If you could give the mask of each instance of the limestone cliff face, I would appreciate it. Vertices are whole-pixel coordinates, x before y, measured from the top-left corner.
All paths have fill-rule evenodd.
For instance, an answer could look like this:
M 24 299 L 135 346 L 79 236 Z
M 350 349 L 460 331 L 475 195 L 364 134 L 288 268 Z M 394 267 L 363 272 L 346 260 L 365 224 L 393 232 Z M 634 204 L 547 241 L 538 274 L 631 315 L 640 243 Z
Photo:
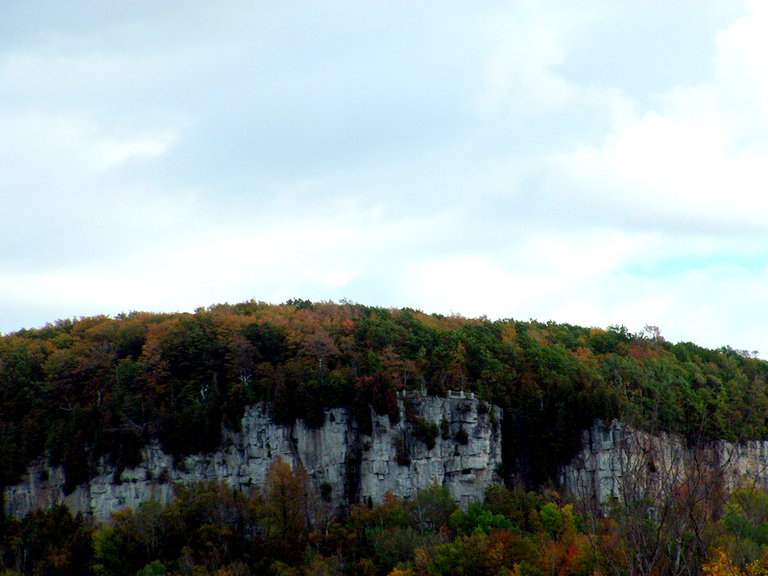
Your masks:
M 615 499 L 620 502 L 626 498 L 648 497 L 658 499 L 672 493 L 685 483 L 696 483 L 707 489 L 723 488 L 727 491 L 742 485 L 755 485 L 768 488 L 768 441 L 749 441 L 736 444 L 722 441 L 691 447 L 679 436 L 665 433 L 653 434 L 635 429 L 615 420 L 610 426 L 599 422 L 583 433 L 581 453 L 562 471 L 560 481 L 566 492 L 575 497 L 606 504 Z
M 141 465 L 118 474 L 114 467 L 102 462 L 93 478 L 65 497 L 63 470 L 42 459 L 29 468 L 24 482 L 4 489 L 5 514 L 19 518 L 34 510 L 65 502 L 74 513 L 81 512 L 103 521 L 113 512 L 127 506 L 135 507 L 143 501 L 155 499 L 165 504 L 172 500 L 174 482 L 195 482 L 215 479 L 224 481 L 236 489 L 248 491 L 263 486 L 268 466 L 278 456 L 295 466 L 302 466 L 315 485 L 330 489 L 331 502 L 337 508 L 368 497 L 379 503 L 387 492 L 405 498 L 435 483 L 446 487 L 456 500 L 465 505 L 470 500 L 480 499 L 486 487 L 497 478 L 496 471 L 501 463 L 501 439 L 498 423 L 501 411 L 493 407 L 486 412 L 474 398 L 447 398 L 417 397 L 407 399 L 414 414 L 441 430 L 432 449 L 416 436 L 414 425 L 407 422 L 404 401 L 400 400 L 401 419 L 397 424 L 391 424 L 388 416 L 374 415 L 371 435 L 361 433 L 347 408 L 337 408 L 326 411 L 325 425 L 311 430 L 300 420 L 291 426 L 274 423 L 266 404 L 257 404 L 246 409 L 240 433 L 225 431 L 222 448 L 214 454 L 188 456 L 176 464 L 156 443 L 143 449 Z

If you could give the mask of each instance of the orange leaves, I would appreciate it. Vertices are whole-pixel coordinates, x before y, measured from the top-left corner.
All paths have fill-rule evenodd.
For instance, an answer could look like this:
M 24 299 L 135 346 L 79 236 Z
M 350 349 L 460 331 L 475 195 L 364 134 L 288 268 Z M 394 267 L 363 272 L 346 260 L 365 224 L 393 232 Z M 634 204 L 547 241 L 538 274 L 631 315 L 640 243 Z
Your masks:
M 341 322 L 341 329 L 344 334 L 350 335 L 354 332 L 355 328 L 355 324 L 351 319 L 347 319 Z
M 718 549 L 713 556 L 703 567 L 703 576 L 743 576 L 744 573 L 734 565 L 722 549 Z
M 267 473 L 265 490 L 266 496 L 265 512 L 268 525 L 273 534 L 277 535 L 282 539 L 297 540 L 306 536 L 307 524 L 306 510 L 308 494 L 308 479 L 304 470 L 300 468 L 294 472 L 289 463 L 278 457 L 270 465 Z
M 659 356 L 659 352 L 644 343 L 633 342 L 633 343 L 626 346 L 627 354 L 631 357 L 637 360 L 648 360 Z

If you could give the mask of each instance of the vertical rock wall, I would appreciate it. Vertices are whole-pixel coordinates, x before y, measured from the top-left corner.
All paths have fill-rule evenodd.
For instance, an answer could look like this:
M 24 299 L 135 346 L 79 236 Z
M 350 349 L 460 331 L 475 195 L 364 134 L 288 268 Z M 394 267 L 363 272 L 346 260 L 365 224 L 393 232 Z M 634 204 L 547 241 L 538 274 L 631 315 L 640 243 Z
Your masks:
M 369 499 L 379 503 L 387 492 L 405 498 L 435 483 L 446 487 L 457 501 L 466 505 L 469 500 L 480 499 L 486 487 L 497 478 L 496 471 L 501 463 L 501 437 L 498 424 L 501 412 L 493 406 L 485 412 L 474 398 L 408 398 L 410 421 L 406 414 L 404 401 L 400 401 L 401 420 L 393 426 L 387 416 L 373 415 L 373 429 L 370 435 L 362 434 L 346 408 L 335 408 L 327 411 L 324 426 L 311 430 L 300 420 L 289 426 L 274 423 L 265 403 L 247 408 L 240 433 L 226 431 L 221 449 L 214 454 L 189 456 L 177 463 L 156 444 L 149 445 L 142 451 L 142 464 L 119 472 L 104 462 L 99 465 L 96 475 L 69 495 L 63 494 L 64 476 L 61 467 L 53 467 L 45 460 L 38 461 L 28 470 L 24 482 L 4 489 L 5 514 L 19 518 L 34 510 L 65 502 L 74 513 L 81 512 L 105 521 L 113 511 L 152 499 L 167 504 L 173 499 L 173 483 L 221 480 L 240 490 L 252 490 L 263 486 L 269 464 L 279 456 L 295 467 L 303 466 L 314 484 L 330 490 L 331 504 L 338 509 L 357 499 Z M 440 429 L 432 450 L 415 433 L 414 416 Z M 461 429 L 466 433 L 466 442 L 457 441 L 457 435 Z
M 633 428 L 616 421 L 607 426 L 598 420 L 593 427 L 582 434 L 582 451 L 561 473 L 561 484 L 568 494 L 579 499 L 587 499 L 605 505 L 612 500 L 649 496 L 680 480 L 691 456 L 681 438 L 666 434 L 653 435 Z
M 665 433 L 651 434 L 615 421 L 609 425 L 598 422 L 582 436 L 583 448 L 577 457 L 562 470 L 560 481 L 566 492 L 575 498 L 592 500 L 604 505 L 614 500 L 619 502 L 635 498 L 657 498 L 671 494 L 686 483 L 694 482 L 715 489 L 721 488 L 726 491 L 745 485 L 768 488 L 768 441 L 749 441 L 735 444 L 722 441 L 691 447 L 679 436 Z
M 500 412 L 497 408 L 490 408 L 487 414 L 478 413 L 479 402 L 469 399 L 417 398 L 409 399 L 415 413 L 427 423 L 434 423 L 439 429 L 433 449 L 429 450 L 424 442 L 414 437 L 403 410 L 399 423 L 391 427 L 388 416 L 375 416 L 369 445 L 364 442 L 362 451 L 360 493 L 365 498 L 370 497 L 378 503 L 387 492 L 406 498 L 435 483 L 447 487 L 455 500 L 465 505 L 471 500 L 481 500 L 485 489 L 497 477 L 496 470 L 501 466 L 501 437 L 498 424 Z M 398 464 L 398 442 L 404 447 L 411 462 L 407 467 Z M 464 445 L 456 439 L 462 429 L 467 433 L 467 441 Z M 441 427 L 446 429 L 445 439 Z

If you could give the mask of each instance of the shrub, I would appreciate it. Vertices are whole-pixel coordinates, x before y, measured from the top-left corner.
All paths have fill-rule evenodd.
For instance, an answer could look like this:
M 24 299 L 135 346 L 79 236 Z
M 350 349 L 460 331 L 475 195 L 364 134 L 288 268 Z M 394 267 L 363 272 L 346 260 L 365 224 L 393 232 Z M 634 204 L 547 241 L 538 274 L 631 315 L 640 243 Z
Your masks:
M 411 460 L 410 456 L 408 452 L 408 448 L 404 438 L 399 437 L 394 440 L 394 445 L 396 452 L 396 460 L 399 466 L 408 466 L 411 464 Z
M 463 446 L 468 444 L 469 438 L 468 434 L 462 424 L 456 434 L 455 439 L 459 444 Z

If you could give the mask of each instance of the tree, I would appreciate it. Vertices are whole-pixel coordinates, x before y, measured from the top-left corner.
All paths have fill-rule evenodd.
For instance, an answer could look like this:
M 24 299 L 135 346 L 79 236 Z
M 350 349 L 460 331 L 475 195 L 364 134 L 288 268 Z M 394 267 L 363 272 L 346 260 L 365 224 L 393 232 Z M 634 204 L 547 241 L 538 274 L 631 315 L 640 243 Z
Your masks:
M 294 472 L 288 462 L 284 461 L 281 457 L 277 457 L 270 465 L 266 475 L 265 494 L 265 521 L 269 534 L 287 544 L 298 545 L 305 539 L 308 527 L 307 509 L 308 497 L 308 479 L 303 469 L 299 468 Z
M 617 447 L 616 458 L 621 472 L 609 501 L 588 481 L 581 483 L 581 502 L 588 507 L 585 515 L 592 520 L 593 542 L 598 553 L 610 563 L 612 573 L 646 576 L 662 573 L 670 575 L 699 575 L 712 546 L 714 517 L 722 507 L 724 500 L 721 481 L 724 464 L 711 446 L 699 445 L 689 449 L 681 438 L 664 436 L 658 437 L 627 427 L 621 427 L 611 432 Z M 607 513 L 622 542 L 623 558 L 618 558 L 602 545 L 611 539 L 601 538 L 598 520 Z

